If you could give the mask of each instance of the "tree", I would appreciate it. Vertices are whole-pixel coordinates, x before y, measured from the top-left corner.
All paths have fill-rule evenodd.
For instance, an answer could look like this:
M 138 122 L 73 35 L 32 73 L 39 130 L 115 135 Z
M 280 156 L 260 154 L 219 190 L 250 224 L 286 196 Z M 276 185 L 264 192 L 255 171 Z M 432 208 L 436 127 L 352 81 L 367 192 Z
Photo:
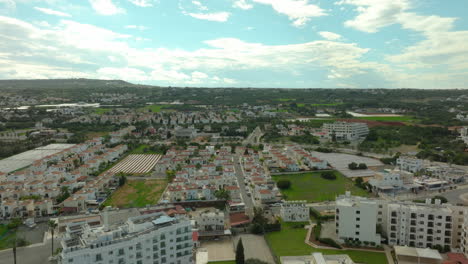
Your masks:
M 351 170 L 356 170 L 358 168 L 358 164 L 354 162 L 352 162 L 348 164 L 348 168 Z
M 361 177 L 357 177 L 355 181 L 355 185 L 359 187 L 361 187 L 364 182 L 363 178 Z
M 120 187 L 124 185 L 125 185 L 125 184 L 127 180 L 126 176 L 124 175 L 120 175 L 119 178 L 119 185 Z
M 226 200 L 226 201 L 230 200 L 230 195 L 229 191 L 226 190 L 222 188 L 220 189 L 215 191 L 214 195 L 217 199 L 222 200 Z
M 51 248 L 52 255 L 53 257 L 54 253 L 54 236 L 55 228 L 57 227 L 57 223 L 55 221 L 51 220 L 50 221 L 49 219 L 48 224 L 51 234 L 52 239 L 51 242 L 52 250 Z
M 236 264 L 245 264 L 244 248 L 243 245 L 241 237 L 237 245 L 236 252 L 236 259 L 235 257 Z
M 365 163 L 361 163 L 357 166 L 359 167 L 357 168 L 362 170 L 363 169 L 367 169 L 367 165 Z
M 321 175 L 322 178 L 330 180 L 335 180 L 337 178 L 335 174 L 334 173 L 330 171 L 325 171 L 327 172 L 322 172 Z
M 285 189 L 289 189 L 291 186 L 291 181 L 287 180 L 279 180 L 277 183 L 277 187 L 280 189 L 284 190 Z
M 16 260 L 17 250 L 17 230 L 19 226 L 21 223 L 21 219 L 17 218 L 14 218 L 8 223 L 7 228 L 13 232 L 13 237 L 11 241 L 10 242 L 12 245 L 12 251 L 14 260 L 14 264 L 18 263 L 17 262 Z

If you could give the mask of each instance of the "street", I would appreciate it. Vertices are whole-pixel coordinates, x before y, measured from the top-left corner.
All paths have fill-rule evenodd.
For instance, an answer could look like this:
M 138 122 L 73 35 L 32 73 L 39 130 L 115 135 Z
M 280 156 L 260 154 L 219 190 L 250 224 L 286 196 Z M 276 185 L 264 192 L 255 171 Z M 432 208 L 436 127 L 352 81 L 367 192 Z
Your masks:
M 252 198 L 247 195 L 246 187 L 245 184 L 244 180 L 245 180 L 244 176 L 243 171 L 240 165 L 240 157 L 236 155 L 235 158 L 236 159 L 234 163 L 235 167 L 236 175 L 239 186 L 242 199 L 245 205 L 245 210 L 247 214 L 249 217 L 253 217 L 253 205 Z

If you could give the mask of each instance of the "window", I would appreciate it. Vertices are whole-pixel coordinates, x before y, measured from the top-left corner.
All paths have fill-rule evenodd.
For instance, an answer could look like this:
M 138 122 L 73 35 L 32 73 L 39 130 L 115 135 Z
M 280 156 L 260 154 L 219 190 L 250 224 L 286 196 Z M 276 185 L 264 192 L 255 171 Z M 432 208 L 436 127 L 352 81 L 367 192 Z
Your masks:
M 356 228 L 360 228 L 360 225 L 356 225 Z
M 118 254 L 120 256 L 124 255 L 124 249 L 119 249 Z
M 136 258 L 142 258 L 142 253 L 141 252 L 137 252 L 136 254 Z
M 360 214 L 360 213 L 359 209 L 357 212 L 356 210 L 356 214 Z
M 71 259 L 68 259 L 68 263 L 73 263 L 73 258 L 69 258 Z
M 139 250 L 141 250 L 141 244 L 139 241 L 136 245 L 136 249 Z
M 95 261 L 102 261 L 102 255 L 99 253 L 100 254 L 96 254 L 95 259 Z
M 360 221 L 360 218 L 356 218 L 356 221 Z

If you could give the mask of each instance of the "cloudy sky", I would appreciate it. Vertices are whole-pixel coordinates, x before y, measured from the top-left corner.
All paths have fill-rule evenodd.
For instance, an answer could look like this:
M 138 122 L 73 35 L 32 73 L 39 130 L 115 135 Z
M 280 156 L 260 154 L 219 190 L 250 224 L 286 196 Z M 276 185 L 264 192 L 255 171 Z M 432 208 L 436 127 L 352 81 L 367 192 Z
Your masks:
M 329 88 L 339 87 L 430 88 L 468 88 L 468 0 L 228 0 L 0 0 L 0 79 L 63 78 L 77 78 L 122 79 L 132 82 L 168 86 L 242 87 Z

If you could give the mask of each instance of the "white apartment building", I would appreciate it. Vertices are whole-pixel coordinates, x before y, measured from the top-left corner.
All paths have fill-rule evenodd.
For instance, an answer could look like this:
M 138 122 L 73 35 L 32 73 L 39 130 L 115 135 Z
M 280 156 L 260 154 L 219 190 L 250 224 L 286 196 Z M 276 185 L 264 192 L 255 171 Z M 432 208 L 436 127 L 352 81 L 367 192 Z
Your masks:
M 364 242 L 375 243 L 375 245 L 380 245 L 381 241 L 381 235 L 376 233 L 379 215 L 382 215 L 381 220 L 383 220 L 383 202 L 379 200 L 373 200 L 362 197 L 355 196 L 351 196 L 349 191 L 345 193 L 347 194 L 339 196 L 336 200 L 336 217 L 335 215 L 336 231 L 338 236 L 338 240 L 342 243 L 347 239 Z
M 409 202 L 391 203 L 387 204 L 387 220 L 386 231 L 390 245 L 396 245 L 422 248 L 431 247 L 437 245 L 444 247 L 456 248 L 460 247 L 464 214 L 463 207 L 441 204 L 440 200 L 436 200 L 435 204 L 431 204 L 431 199 L 427 199 L 425 203 L 413 203 Z
M 462 253 L 464 253 L 468 258 L 468 217 L 465 217 L 462 226 L 462 228 L 460 242 L 460 248 Z M 468 212 L 465 210 L 464 214 L 466 216 Z
M 366 123 L 344 122 L 336 122 L 332 123 L 324 123 L 322 129 L 323 132 L 326 133 L 328 138 L 331 139 L 334 137 L 339 141 L 348 140 L 357 140 L 361 138 L 365 138 L 368 135 L 369 131 L 368 127 Z
M 196 225 L 200 232 L 207 232 L 224 233 L 225 227 L 225 215 L 222 211 L 216 210 L 214 211 L 206 211 L 202 212 L 196 216 L 195 217 Z
M 462 127 L 460 131 L 460 136 L 462 140 L 463 140 L 465 144 L 468 144 L 468 126 L 464 126 L 466 127 Z
M 423 169 L 423 160 L 412 157 L 404 156 L 400 156 L 396 161 L 396 165 L 398 166 L 400 170 L 406 171 L 414 173 Z
M 158 213 L 148 214 L 129 218 L 124 224 L 118 224 L 111 226 L 104 224 L 104 226 L 92 228 L 84 222 L 67 225 L 66 233 L 61 243 L 63 249 L 59 256 L 59 264 L 66 264 L 75 263 L 84 264 L 88 263 L 97 264 L 145 264 L 149 263 L 154 264 L 178 264 L 193 263 L 192 256 L 193 243 L 192 240 L 192 231 L 190 222 L 184 218 L 172 218 L 163 213 Z
M 306 205 L 306 201 L 285 201 L 285 202 L 281 204 L 280 211 L 280 216 L 284 222 L 304 222 L 309 221 L 310 217 L 310 213 L 309 209 Z
M 408 246 L 422 248 L 430 247 L 438 245 L 442 247 L 453 249 L 456 248 L 466 248 L 467 242 L 464 227 L 467 223 L 464 207 L 447 204 L 441 204 L 439 199 L 432 204 L 431 199 L 427 199 L 425 203 L 401 202 L 388 202 L 384 200 L 352 196 L 348 194 L 339 196 L 336 201 L 336 230 L 341 243 L 345 238 L 363 241 L 375 242 L 376 236 L 380 237 L 376 232 L 375 225 L 382 225 L 382 232 L 386 234 L 390 245 Z

